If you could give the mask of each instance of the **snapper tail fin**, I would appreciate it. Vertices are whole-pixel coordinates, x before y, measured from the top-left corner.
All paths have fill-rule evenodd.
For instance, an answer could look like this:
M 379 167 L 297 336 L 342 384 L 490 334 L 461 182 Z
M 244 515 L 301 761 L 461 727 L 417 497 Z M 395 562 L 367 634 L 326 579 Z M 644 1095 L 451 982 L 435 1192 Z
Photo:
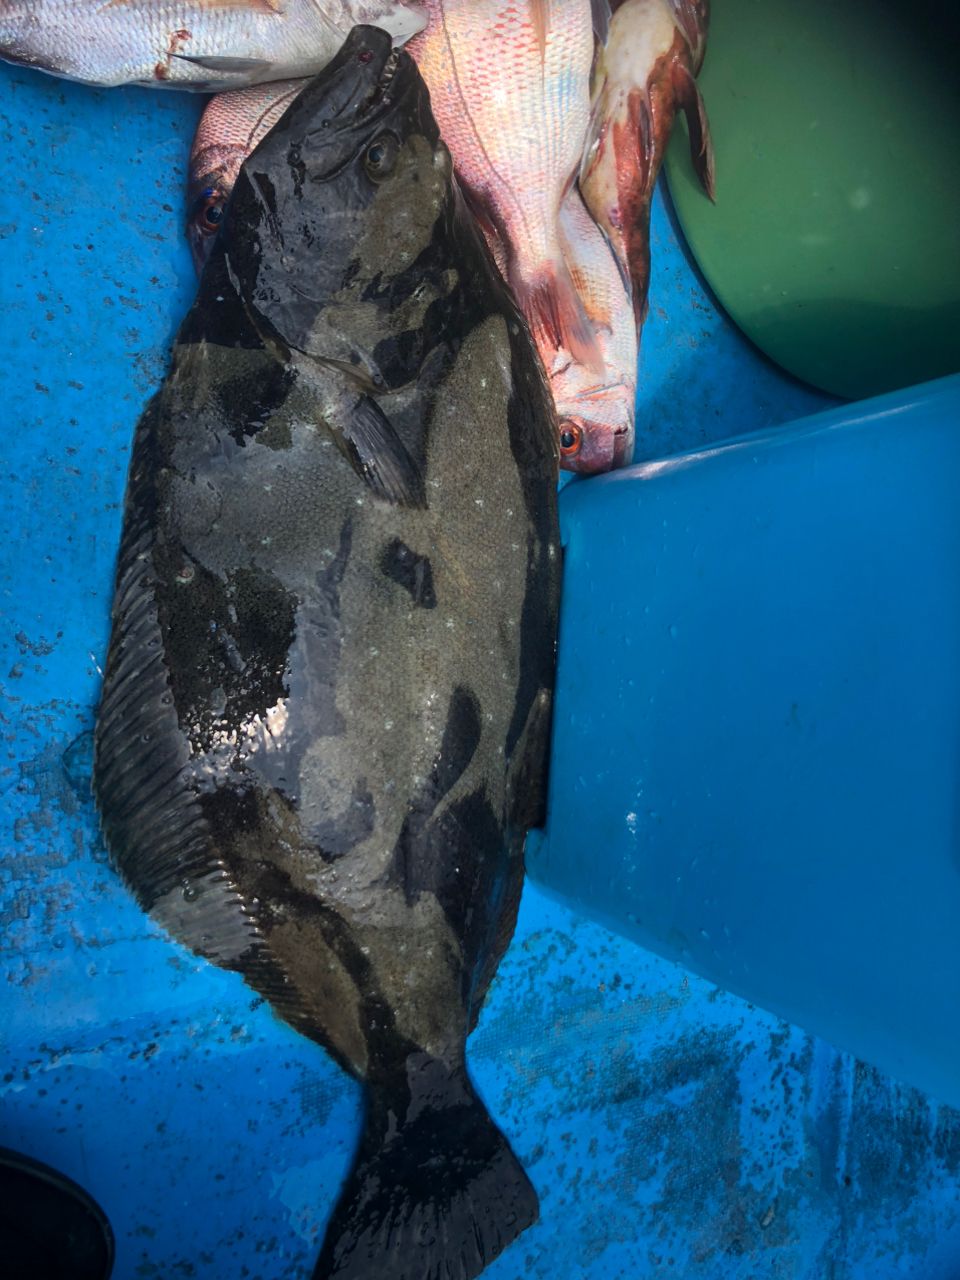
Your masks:
M 472 1280 L 539 1216 L 538 1196 L 509 1145 L 473 1089 L 463 1067 L 452 1068 L 423 1052 L 408 1057 L 405 1078 L 385 1084 L 369 1084 L 365 1125 L 355 1160 L 330 1220 L 312 1280 L 443 1280 L 450 1275 Z
M 566 349 L 575 360 L 599 375 L 604 369 L 603 356 L 595 333 L 565 262 L 559 257 L 543 260 L 530 275 L 521 276 L 513 263 L 507 278 L 519 306 L 527 320 L 541 355 L 547 350 Z M 548 372 L 552 361 L 543 359 Z

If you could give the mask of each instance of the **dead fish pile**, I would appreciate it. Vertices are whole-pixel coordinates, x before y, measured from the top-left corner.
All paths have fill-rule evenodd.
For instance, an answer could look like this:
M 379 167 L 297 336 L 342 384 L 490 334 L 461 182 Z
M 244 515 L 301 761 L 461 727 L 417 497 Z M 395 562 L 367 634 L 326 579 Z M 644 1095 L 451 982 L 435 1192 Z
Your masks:
M 374 0 L 277 5 L 276 0 L 194 0 L 187 6 L 132 0 L 118 6 L 72 0 L 7 0 L 0 25 L 0 54 L 60 74 L 103 84 L 141 82 L 207 89 L 253 84 L 213 99 L 202 119 L 190 157 L 188 239 L 199 270 L 219 225 L 240 163 L 296 96 L 296 79 L 322 66 L 353 21 L 377 25 L 408 46 L 429 87 L 434 112 L 473 212 L 530 325 L 554 395 L 562 467 L 587 474 L 627 464 L 633 453 L 639 339 L 649 286 L 649 220 L 653 189 L 677 111 L 686 114 L 695 166 L 708 195 L 713 196 L 713 162 L 706 117 L 694 76 L 703 62 L 709 0 L 535 0 L 426 0 L 420 5 Z
M 218 965 L 237 971 L 287 1020 L 365 1084 L 364 1134 L 323 1243 L 315 1280 L 471 1280 L 538 1216 L 532 1185 L 469 1082 L 464 1045 L 516 922 L 526 830 L 543 817 L 559 585 L 556 433 L 549 390 L 530 334 L 464 203 L 415 63 L 380 30 L 357 26 L 330 65 L 297 97 L 241 166 L 192 310 L 177 335 L 169 376 L 138 422 L 129 476 L 110 642 L 96 737 L 95 787 L 108 847 L 142 905 L 174 936 Z
M 713 163 L 704 108 L 694 79 L 703 57 L 708 18 L 707 0 L 620 0 L 608 26 L 588 0 L 424 0 L 429 24 L 408 46 L 430 89 L 433 109 L 462 185 L 496 259 L 529 322 L 550 381 L 557 411 L 562 466 L 588 474 L 629 463 L 633 450 L 639 334 L 644 319 L 649 278 L 649 219 L 653 189 L 677 110 L 687 115 L 695 166 L 709 195 L 713 195 Z M 202 262 L 206 238 L 215 233 L 244 144 L 266 126 L 272 87 L 216 98 L 202 121 L 191 157 L 188 233 L 196 262 Z M 210 147 L 210 137 L 237 140 L 222 156 Z M 277 102 L 285 102 L 295 85 L 276 87 Z
M 191 246 L 202 271 L 197 298 L 176 339 L 170 374 L 136 427 L 97 737 L 95 786 L 107 844 L 142 905 L 174 936 L 215 963 L 240 972 L 296 1028 L 322 1045 L 365 1086 L 365 1128 L 316 1265 L 315 1280 L 471 1280 L 538 1216 L 537 1194 L 468 1080 L 464 1047 L 517 918 L 525 832 L 543 818 L 559 586 L 558 465 L 595 473 L 631 460 L 638 346 L 649 272 L 649 213 L 653 184 L 676 111 L 687 113 L 698 172 L 712 191 L 710 140 L 694 77 L 703 54 L 707 0 L 623 0 L 599 25 L 592 0 L 427 0 L 422 7 L 383 0 L 192 0 L 6 1 L 0 5 L 0 56 L 85 81 L 226 89 L 205 111 L 191 158 Z

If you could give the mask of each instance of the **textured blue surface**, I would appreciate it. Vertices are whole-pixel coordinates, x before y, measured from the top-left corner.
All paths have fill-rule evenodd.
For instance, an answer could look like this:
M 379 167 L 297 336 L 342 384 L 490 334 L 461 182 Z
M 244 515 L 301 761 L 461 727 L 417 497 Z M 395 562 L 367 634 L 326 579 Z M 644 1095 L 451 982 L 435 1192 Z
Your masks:
M 190 264 L 180 237 L 181 184 L 189 136 L 201 104 L 185 96 L 133 91 L 97 93 L 0 66 L 3 181 L 0 189 L 0 303 L 5 344 L 0 490 L 8 535 L 0 543 L 0 1141 L 58 1165 L 101 1199 L 118 1235 L 118 1280 L 305 1276 L 356 1134 L 357 1093 L 321 1052 L 278 1022 L 242 983 L 173 946 L 142 916 L 105 861 L 89 796 L 89 739 L 103 655 L 129 440 L 140 408 L 161 379 L 169 341 L 193 289 Z M 556 904 L 528 885 L 518 927 L 469 1050 L 480 1087 L 529 1170 L 542 1198 L 542 1220 L 485 1273 L 492 1280 L 894 1280 L 956 1280 L 960 1274 L 960 1120 L 955 1112 Z M 643 456 L 682 449 L 813 411 L 824 399 L 780 377 L 713 309 L 673 239 L 660 205 L 655 212 L 655 270 L 642 376 L 652 406 L 641 434 Z M 639 658 L 607 649 L 580 658 L 615 670 Z M 584 826 L 584 853 L 595 860 L 597 835 Z
M 528 855 L 529 872 L 643 943 L 960 1106 L 960 831 L 957 784 L 960 777 L 960 375 L 822 414 L 785 427 L 629 469 L 563 493 L 565 567 L 559 680 L 547 835 Z M 601 857 L 584 877 L 582 816 L 587 810 Z M 607 650 L 627 659 L 609 668 L 580 659 Z

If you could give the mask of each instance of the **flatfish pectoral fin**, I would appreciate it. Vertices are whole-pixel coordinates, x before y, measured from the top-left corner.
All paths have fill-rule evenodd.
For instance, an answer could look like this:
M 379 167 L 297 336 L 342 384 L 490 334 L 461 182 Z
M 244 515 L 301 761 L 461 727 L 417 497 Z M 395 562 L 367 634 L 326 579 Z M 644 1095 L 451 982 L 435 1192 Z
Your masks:
M 424 481 L 421 473 L 395 428 L 375 399 L 367 394 L 345 391 L 324 407 L 324 418 L 338 445 L 356 472 L 378 498 L 403 506 L 421 508 L 424 504 Z
M 412 1052 L 392 1075 L 368 1082 L 364 1127 L 358 1151 L 332 1215 L 312 1280 L 406 1280 L 414 1276 L 456 1276 L 472 1280 L 539 1216 L 538 1196 L 507 1141 L 476 1094 L 462 1063 L 452 1066 L 425 1052 Z

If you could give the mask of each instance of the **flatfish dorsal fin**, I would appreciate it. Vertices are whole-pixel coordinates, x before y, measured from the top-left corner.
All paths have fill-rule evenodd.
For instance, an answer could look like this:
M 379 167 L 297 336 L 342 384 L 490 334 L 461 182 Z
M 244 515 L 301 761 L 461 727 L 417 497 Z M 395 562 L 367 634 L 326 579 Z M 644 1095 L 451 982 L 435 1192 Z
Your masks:
M 164 929 L 184 945 L 224 967 L 237 968 L 252 958 L 261 945 L 259 931 L 221 860 L 216 855 L 196 791 L 189 781 L 190 748 L 178 725 L 165 664 L 146 535 L 125 539 L 118 576 L 113 632 L 97 726 L 95 776 L 104 836 L 118 868 L 142 905 Z

